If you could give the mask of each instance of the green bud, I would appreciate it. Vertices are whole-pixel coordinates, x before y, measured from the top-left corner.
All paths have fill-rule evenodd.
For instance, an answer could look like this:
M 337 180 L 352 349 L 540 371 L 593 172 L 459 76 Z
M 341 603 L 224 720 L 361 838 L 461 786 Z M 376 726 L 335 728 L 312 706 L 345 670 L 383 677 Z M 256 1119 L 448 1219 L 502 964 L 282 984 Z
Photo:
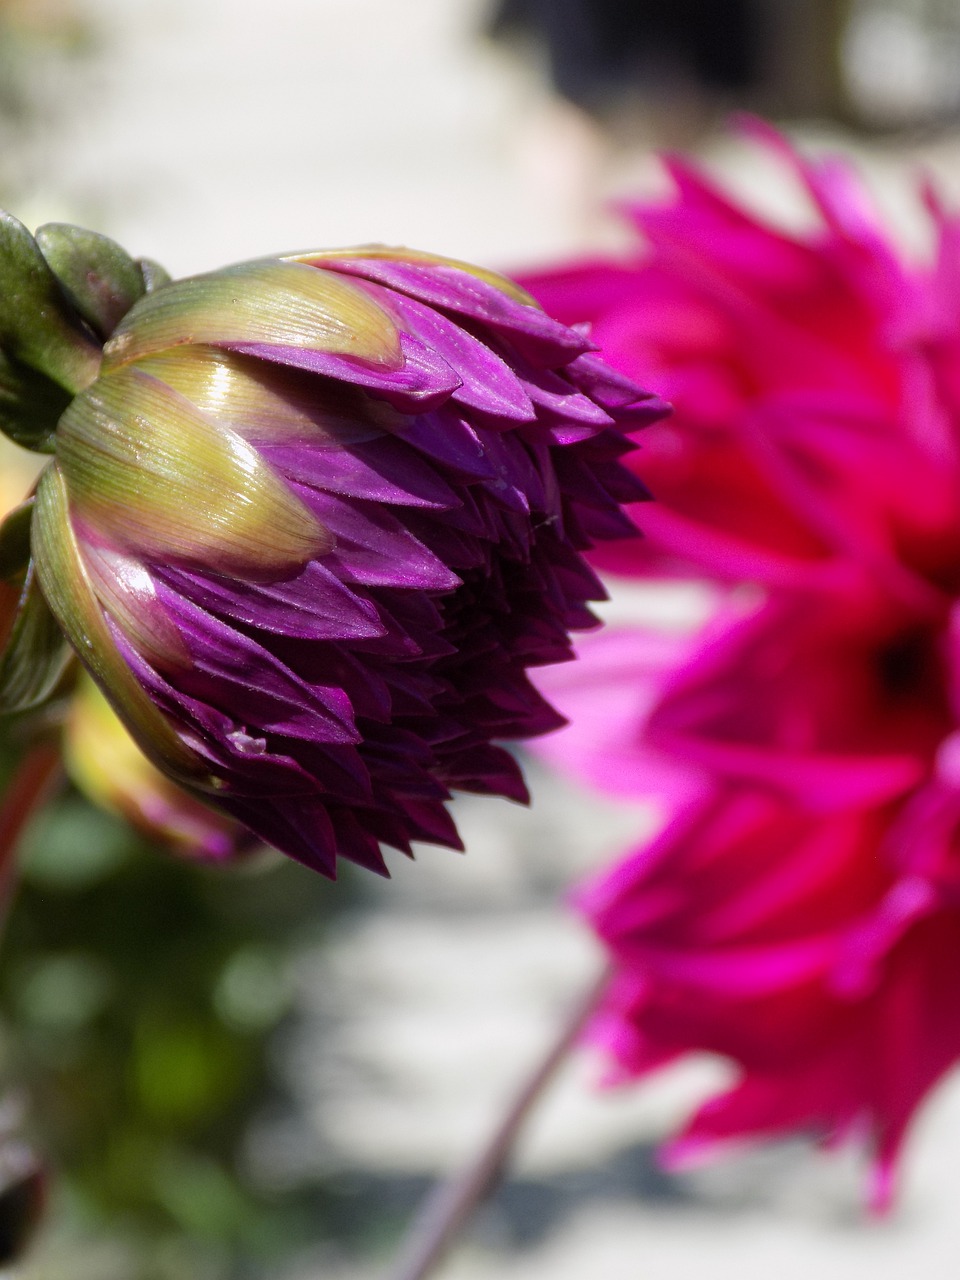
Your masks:
M 0 212 L 0 350 L 15 370 L 24 365 L 47 378 L 65 391 L 74 394 L 90 384 L 98 374 L 101 356 L 100 348 L 71 309 L 64 292 L 34 239 L 22 224 L 7 213 Z
M 106 339 L 133 304 L 146 292 L 144 278 L 138 265 L 118 244 L 103 235 L 67 224 L 50 223 L 36 231 L 36 243 L 75 309 L 101 339 Z
M 171 283 L 172 278 L 165 268 L 151 259 L 145 257 L 137 260 L 137 265 L 143 281 L 143 292 L 149 294 Z
M 54 451 L 55 430 L 60 417 L 72 398 L 70 393 L 44 375 L 26 365 L 15 362 L 0 351 L 0 431 L 16 444 L 35 452 L 50 453 Z

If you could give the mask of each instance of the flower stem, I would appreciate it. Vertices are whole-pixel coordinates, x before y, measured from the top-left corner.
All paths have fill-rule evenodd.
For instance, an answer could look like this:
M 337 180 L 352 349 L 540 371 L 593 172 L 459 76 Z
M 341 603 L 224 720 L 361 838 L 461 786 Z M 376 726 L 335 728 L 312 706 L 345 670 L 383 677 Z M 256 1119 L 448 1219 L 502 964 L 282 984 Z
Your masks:
M 21 835 L 50 793 L 58 777 L 61 759 L 58 744 L 53 739 L 41 739 L 30 747 L 14 773 L 0 802 L 0 921 L 5 917 L 13 887 L 16 851 Z
M 524 1122 L 576 1041 L 582 1028 L 608 983 L 609 971 L 605 969 L 573 1007 L 560 1032 L 547 1053 L 514 1095 L 500 1121 L 483 1146 L 465 1166 L 431 1191 L 421 1206 L 401 1246 L 399 1256 L 384 1280 L 424 1280 L 443 1259 L 455 1239 L 500 1180 Z

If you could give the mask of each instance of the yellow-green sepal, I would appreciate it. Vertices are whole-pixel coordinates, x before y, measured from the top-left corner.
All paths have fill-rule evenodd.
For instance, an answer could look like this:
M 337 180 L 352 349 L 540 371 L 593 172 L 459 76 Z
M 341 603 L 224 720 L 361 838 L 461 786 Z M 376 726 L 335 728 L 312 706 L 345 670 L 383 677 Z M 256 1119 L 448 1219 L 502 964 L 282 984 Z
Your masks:
M 125 316 L 104 349 L 104 371 L 110 371 L 148 355 L 189 344 L 222 346 L 262 344 L 350 356 L 372 363 L 398 368 L 404 363 L 398 333 L 391 317 L 360 286 L 332 272 L 321 272 L 300 263 L 264 259 L 173 282 L 140 299 Z
M 375 439 L 391 428 L 402 428 L 404 417 L 381 401 L 362 401 L 358 390 L 340 385 L 318 385 L 318 378 L 304 371 L 209 346 L 192 346 L 172 350 L 138 361 L 137 370 L 152 375 L 181 395 L 206 418 L 250 442 L 278 444 L 307 442 L 313 448 L 338 448 Z
M 56 463 L 45 471 L 38 486 L 32 530 L 32 550 L 37 579 L 50 609 L 71 644 L 141 748 L 157 766 L 183 784 L 210 791 L 217 787 L 201 756 L 192 751 L 140 685 L 118 649 L 90 581 L 71 522 L 68 494 Z
M 114 547 L 261 580 L 287 575 L 332 547 L 333 539 L 307 507 L 252 446 L 223 425 L 212 422 L 170 386 L 136 368 L 122 368 L 99 379 L 93 387 L 74 399 L 58 427 L 57 462 L 78 513 Z

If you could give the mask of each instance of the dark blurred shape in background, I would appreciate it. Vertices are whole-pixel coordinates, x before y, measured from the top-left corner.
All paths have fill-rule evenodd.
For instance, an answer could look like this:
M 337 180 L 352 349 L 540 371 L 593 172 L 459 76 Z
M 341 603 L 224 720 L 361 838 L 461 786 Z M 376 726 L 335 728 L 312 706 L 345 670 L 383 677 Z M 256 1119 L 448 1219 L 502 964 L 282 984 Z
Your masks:
M 960 5 L 951 0 L 499 0 L 489 30 L 500 39 L 531 37 L 545 46 L 550 76 L 557 90 L 576 105 L 608 122 L 664 102 L 694 104 L 710 113 L 740 106 L 783 117 L 820 117 L 871 130 L 914 128 L 951 122 L 960 110 Z
M 655 88 L 692 77 L 705 87 L 737 91 L 752 89 L 758 79 L 758 29 L 750 0 L 603 0 L 503 0 L 492 24 L 495 35 L 528 27 L 545 38 L 553 82 L 560 93 L 587 110 L 606 110 L 621 94 L 640 84 Z
M 33 1151 L 7 1129 L 15 1127 L 21 1118 L 21 1108 L 11 1098 L 0 1102 L 0 1267 L 6 1268 L 19 1260 L 39 1224 L 47 1196 L 47 1173 Z

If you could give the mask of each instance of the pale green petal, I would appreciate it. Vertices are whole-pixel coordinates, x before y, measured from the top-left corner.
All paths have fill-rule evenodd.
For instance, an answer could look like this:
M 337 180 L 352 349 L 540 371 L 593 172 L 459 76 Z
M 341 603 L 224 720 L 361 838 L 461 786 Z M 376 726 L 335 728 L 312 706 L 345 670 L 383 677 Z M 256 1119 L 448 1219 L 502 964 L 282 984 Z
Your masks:
M 246 441 L 277 444 L 308 442 L 313 447 L 339 447 L 371 440 L 386 430 L 399 428 L 407 419 L 383 401 L 370 398 L 359 388 L 336 384 L 325 385 L 311 374 L 216 348 L 199 346 L 170 351 L 138 362 L 136 368 L 162 380 L 199 409 L 207 417 L 239 433 Z
M 71 525 L 67 489 L 56 465 L 47 469 L 38 486 L 32 541 L 38 580 L 46 600 L 70 643 L 102 688 L 146 755 L 161 769 L 185 784 L 215 790 L 218 781 L 210 776 L 201 757 L 193 752 L 141 687 L 118 650 L 94 592 Z
M 235 433 L 213 423 L 173 389 L 144 372 L 125 368 L 104 377 L 70 404 L 59 426 L 57 458 L 77 512 L 119 549 L 207 567 L 220 572 L 261 579 L 281 577 L 332 548 L 333 539 L 304 504 L 252 446 Z
M 268 259 L 243 264 L 175 282 L 141 299 L 123 319 L 104 349 L 104 369 L 113 369 L 147 355 L 189 344 L 230 345 L 240 343 L 263 343 L 343 355 L 399 369 L 404 361 L 393 319 L 359 286 L 334 273 L 317 270 L 299 263 Z

